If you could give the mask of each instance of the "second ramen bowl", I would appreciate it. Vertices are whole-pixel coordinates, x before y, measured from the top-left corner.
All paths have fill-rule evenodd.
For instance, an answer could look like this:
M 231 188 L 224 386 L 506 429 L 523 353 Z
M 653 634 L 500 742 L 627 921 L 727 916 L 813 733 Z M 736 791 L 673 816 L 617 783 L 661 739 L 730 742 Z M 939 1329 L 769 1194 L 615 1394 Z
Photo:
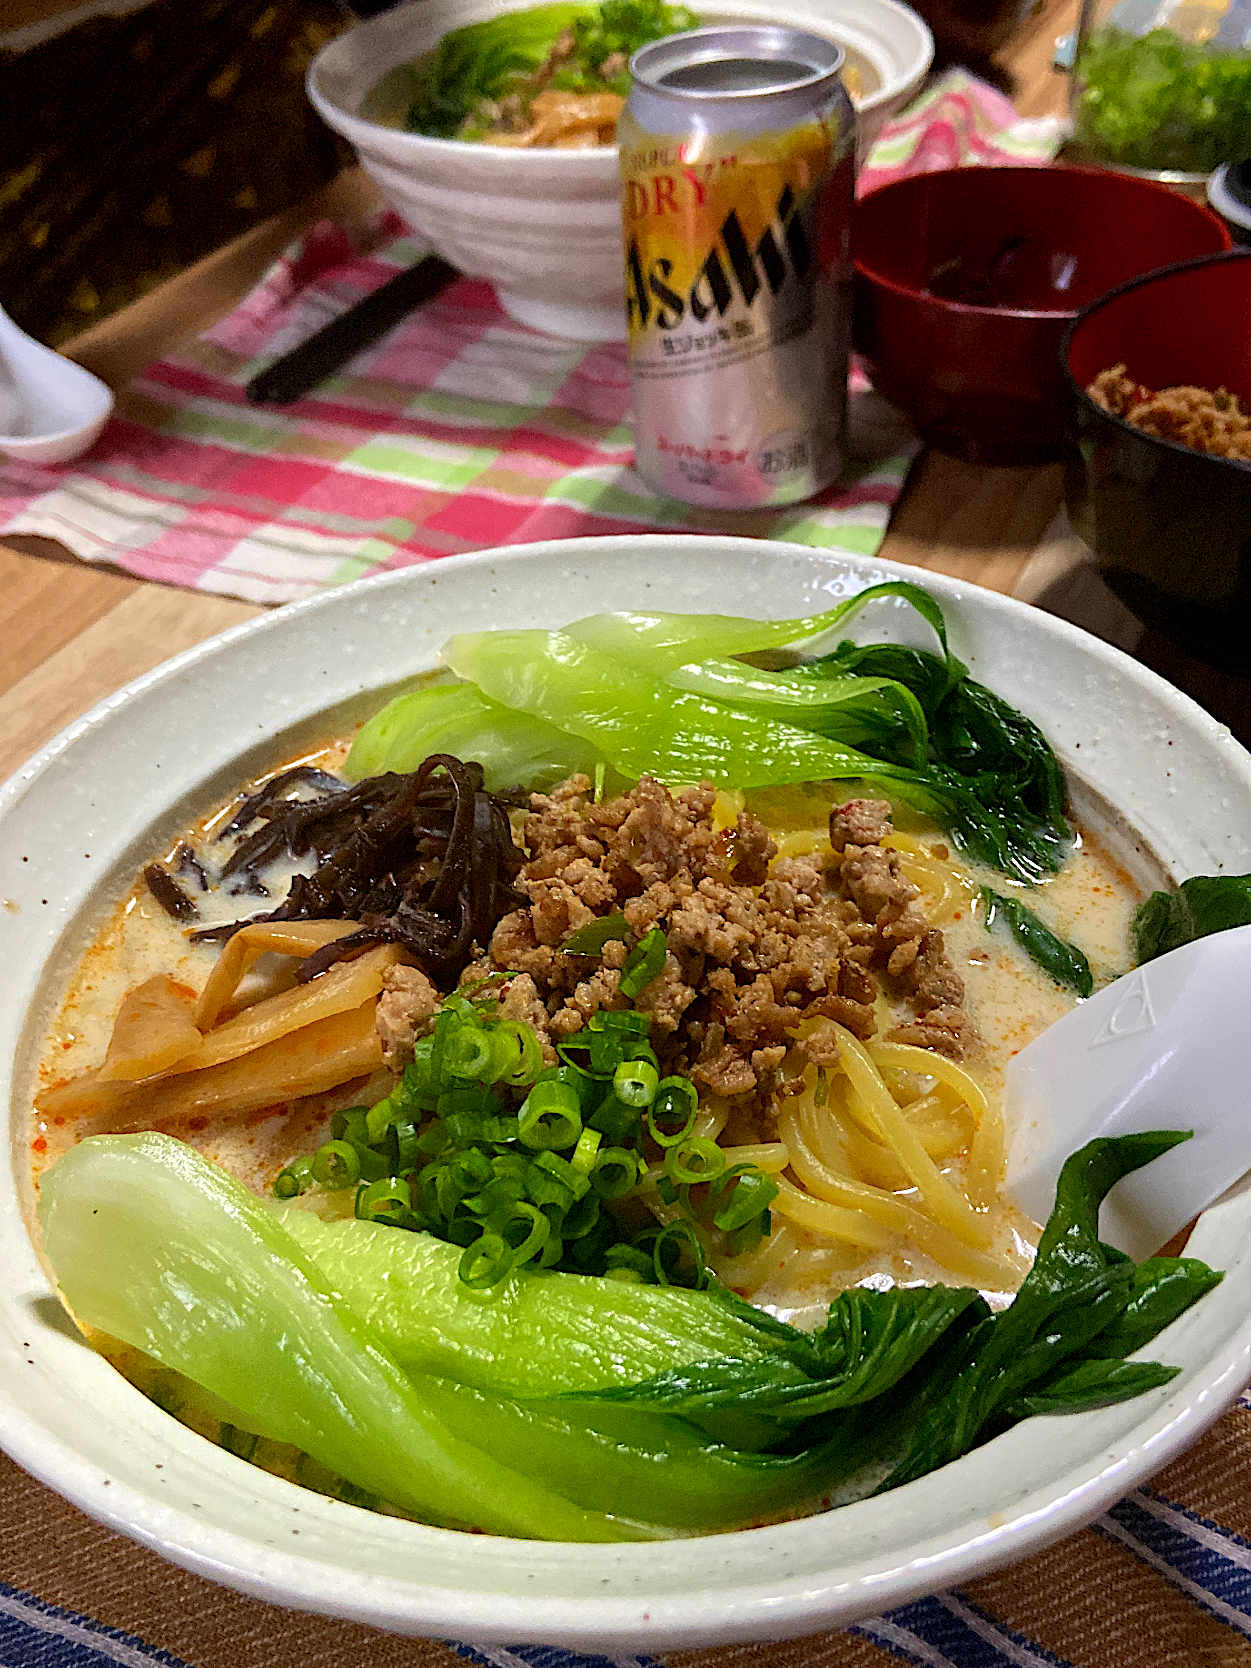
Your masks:
M 354 145 L 362 166 L 390 204 L 426 244 L 467 274 L 491 281 L 505 310 L 525 325 L 577 340 L 625 340 L 620 190 L 616 149 L 509 148 L 435 138 L 402 130 L 408 100 L 403 65 L 428 52 L 452 29 L 529 7 L 535 0 L 418 0 L 361 23 L 321 49 L 306 77 L 309 97 L 324 121 Z M 857 101 L 862 153 L 884 123 L 920 87 L 933 55 L 933 40 L 923 20 L 899 0 L 719 0 L 693 8 L 706 23 L 764 22 L 801 27 L 846 46 L 879 84 Z

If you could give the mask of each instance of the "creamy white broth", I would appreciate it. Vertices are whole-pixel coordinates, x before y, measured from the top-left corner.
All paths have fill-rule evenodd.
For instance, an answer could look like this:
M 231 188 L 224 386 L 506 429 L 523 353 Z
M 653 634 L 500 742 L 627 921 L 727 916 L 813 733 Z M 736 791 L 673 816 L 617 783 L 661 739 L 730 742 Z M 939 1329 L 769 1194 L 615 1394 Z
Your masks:
M 102 1061 L 123 993 L 155 974 L 167 971 L 198 992 L 217 956 L 216 945 L 192 945 L 185 929 L 162 910 L 140 880 L 102 924 L 68 983 L 40 1061 L 40 1087 L 96 1066 Z M 1028 897 L 1052 928 L 1087 952 L 1099 982 L 1128 967 L 1130 917 L 1145 889 L 1164 880 L 1151 858 L 1098 802 L 1088 795 L 1089 822 L 1079 822 L 1074 850 L 1061 871 Z M 979 909 L 963 906 L 941 924 L 952 961 L 966 982 L 965 1008 L 982 1043 L 964 1065 L 987 1093 L 998 1096 L 1007 1060 L 1074 1005 L 1074 996 L 1054 984 L 1003 931 L 987 934 Z M 775 1216 L 773 1238 L 754 1255 L 720 1264 L 721 1276 L 754 1301 L 799 1324 L 816 1323 L 837 1291 L 857 1283 L 932 1283 L 954 1277 L 919 1253 L 865 1256 Z M 267 1193 L 279 1168 L 324 1140 L 333 1110 L 381 1097 L 391 1080 L 380 1072 L 375 1081 L 215 1127 L 202 1118 L 167 1126 L 259 1193 Z M 104 1120 L 55 1121 L 34 1112 L 30 1140 L 34 1178 L 77 1140 L 104 1128 Z M 284 894 L 291 871 L 269 871 L 272 900 L 226 890 L 195 894 L 206 926 L 264 910 Z M 830 792 L 813 787 L 797 809 L 766 794 L 748 796 L 749 806 L 783 836 L 797 826 L 821 822 Z M 1002 875 L 962 862 L 939 831 L 913 828 L 911 836 L 965 875 L 970 898 L 983 882 L 1005 893 L 1022 892 Z M 1036 1237 L 1036 1226 L 1006 1211 L 991 1249 L 1024 1276 Z M 238 791 L 181 835 L 211 863 L 222 859 L 214 840 L 238 802 Z M 259 781 L 298 762 L 335 772 L 345 760 L 350 736 L 276 764 Z M 248 982 L 277 988 L 291 977 L 291 963 L 264 957 Z M 963 1161 L 957 1158 L 941 1168 L 959 1180 Z M 1009 1300 L 1007 1289 L 986 1294 L 996 1305 Z M 157 856 L 168 859 L 178 842 L 172 839 Z
M 96 1066 L 104 1059 L 117 1007 L 128 988 L 167 971 L 199 992 L 217 956 L 216 945 L 191 945 L 185 928 L 163 912 L 140 879 L 104 916 L 64 988 L 39 1063 L 40 1087 Z M 1168 878 L 1150 854 L 1099 800 L 1077 786 L 1079 818 L 1074 849 L 1062 870 L 1029 897 L 1050 926 L 1085 949 L 1100 980 L 1128 966 L 1130 917 L 1140 896 Z M 751 1256 L 715 1265 L 723 1279 L 763 1308 L 804 1328 L 819 1325 L 836 1293 L 853 1285 L 967 1283 L 915 1251 L 864 1256 L 857 1248 L 806 1231 L 774 1212 L 774 1234 Z M 988 1094 L 999 1094 L 1007 1060 L 1075 1004 L 1005 934 L 988 935 L 978 912 L 963 906 L 942 927 L 951 959 L 966 982 L 965 1008 L 982 1042 L 964 1066 Z M 205 1118 L 166 1126 L 261 1195 L 268 1194 L 278 1171 L 295 1156 L 313 1151 L 328 1135 L 332 1111 L 382 1097 L 393 1080 L 381 1071 L 374 1078 L 276 1112 L 265 1111 L 214 1128 Z M 136 1387 L 191 1428 L 255 1464 L 304 1486 L 388 1512 L 388 1503 L 362 1495 L 296 1450 L 254 1435 L 232 1422 L 237 1417 L 193 1385 L 115 1339 L 91 1340 Z M 277 762 L 184 830 L 181 836 L 211 864 L 226 855 L 214 842 L 242 792 L 297 762 L 341 770 L 352 737 L 348 736 Z M 32 1183 L 67 1148 L 105 1124 L 45 1118 L 34 1111 L 30 1137 Z M 222 891 L 196 895 L 206 925 L 271 908 L 285 892 L 289 872 L 267 871 L 272 900 Z M 1010 1210 L 1000 1210 L 992 1253 L 1024 1276 L 1033 1255 L 1038 1227 Z M 828 791 L 806 789 L 799 809 L 773 823 L 781 834 L 823 820 L 809 812 L 830 802 Z M 949 855 L 948 861 L 964 873 L 970 898 L 980 882 L 1011 893 L 1012 882 Z M 352 1211 L 351 1194 L 310 1194 L 300 1203 L 328 1214 Z M 291 962 L 264 957 L 249 980 L 291 980 Z M 911 828 L 912 836 L 941 855 L 950 845 L 940 831 Z M 1010 1302 L 1012 1287 L 984 1292 L 994 1309 Z M 958 1182 L 964 1161 L 959 1157 L 940 1168 Z M 171 838 L 153 857 L 170 859 L 179 840 Z

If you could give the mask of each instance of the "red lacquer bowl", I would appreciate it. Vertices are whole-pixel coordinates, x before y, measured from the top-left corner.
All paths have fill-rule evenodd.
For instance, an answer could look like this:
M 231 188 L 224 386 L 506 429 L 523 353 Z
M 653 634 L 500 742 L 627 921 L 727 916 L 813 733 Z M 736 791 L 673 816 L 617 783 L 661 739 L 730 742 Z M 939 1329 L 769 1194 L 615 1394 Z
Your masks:
M 855 344 L 878 391 L 908 413 L 924 441 L 972 462 L 1039 464 L 1062 456 L 1067 393 L 1060 363 L 1060 343 L 1076 312 L 1109 290 L 1152 269 L 1230 248 L 1228 229 L 1209 209 L 1156 183 L 1086 168 L 959 168 L 910 177 L 882 187 L 858 203 L 854 231 L 856 278 Z

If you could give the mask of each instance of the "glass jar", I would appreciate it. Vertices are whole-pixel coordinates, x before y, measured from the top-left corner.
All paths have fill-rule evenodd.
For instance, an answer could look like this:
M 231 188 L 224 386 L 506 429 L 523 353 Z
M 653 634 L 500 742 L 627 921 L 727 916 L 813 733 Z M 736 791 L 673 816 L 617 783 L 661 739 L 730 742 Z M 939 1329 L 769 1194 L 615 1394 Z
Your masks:
M 1251 9 L 1245 0 L 1083 0 L 1076 44 L 1070 103 L 1073 159 L 1142 174 L 1172 183 L 1199 187 L 1219 165 L 1251 155 Z

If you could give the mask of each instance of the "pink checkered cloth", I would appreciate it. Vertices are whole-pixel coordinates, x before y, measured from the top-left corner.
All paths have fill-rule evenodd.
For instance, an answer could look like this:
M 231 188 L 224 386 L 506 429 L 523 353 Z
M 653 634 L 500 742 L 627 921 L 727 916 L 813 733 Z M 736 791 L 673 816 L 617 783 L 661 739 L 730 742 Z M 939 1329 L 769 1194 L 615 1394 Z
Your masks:
M 252 375 L 423 253 L 393 215 L 383 215 L 362 248 L 341 228 L 323 221 L 282 258 L 229 318 L 131 384 L 93 452 L 73 466 L 0 466 L 0 532 L 47 535 L 87 562 L 108 562 L 138 577 L 274 604 L 370 574 L 492 545 L 583 535 L 669 530 L 735 532 L 871 554 L 879 544 L 916 444 L 854 371 L 851 384 L 855 462 L 843 480 L 803 506 L 729 514 L 702 511 L 654 495 L 632 468 L 628 370 L 623 346 L 577 344 L 540 334 L 508 319 L 485 282 L 463 278 L 311 394 L 281 411 L 247 405 L 244 390 Z M 905 173 L 963 164 L 1046 163 L 1059 143 L 1055 123 L 1020 122 L 1007 99 L 963 72 L 953 72 L 885 130 L 860 177 L 861 193 Z

